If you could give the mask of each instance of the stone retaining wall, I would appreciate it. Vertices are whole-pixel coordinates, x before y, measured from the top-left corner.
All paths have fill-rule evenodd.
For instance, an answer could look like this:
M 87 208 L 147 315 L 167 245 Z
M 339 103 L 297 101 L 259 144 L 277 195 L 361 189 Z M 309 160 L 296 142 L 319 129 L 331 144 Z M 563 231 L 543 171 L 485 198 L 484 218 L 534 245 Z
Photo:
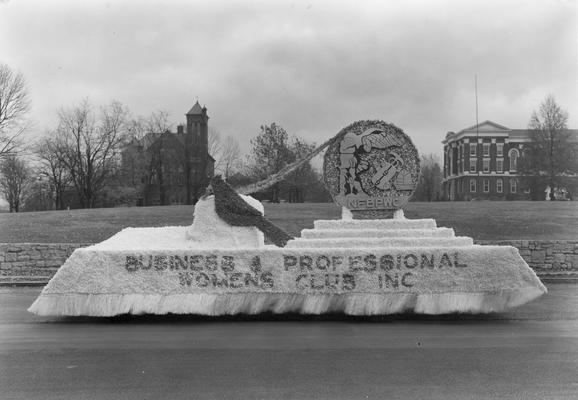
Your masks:
M 551 278 L 562 278 L 566 277 L 574 279 L 578 279 L 578 240 L 558 240 L 554 241 L 534 240 L 513 240 L 505 241 L 476 241 L 477 244 L 481 244 L 488 245 L 492 244 L 499 245 L 510 245 L 518 248 L 520 254 L 528 264 L 540 277 Z
M 7 244 L 0 244 L 0 284 L 45 284 L 55 274 L 58 269 L 76 248 L 87 246 L 89 244 L 81 243 L 11 243 Z
M 17 243 L 13 244 L 0 244 L 0 285 L 29 284 L 45 284 L 76 248 L 91 245 L 86 243 L 48 244 L 24 243 Z M 477 241 L 478 244 L 510 245 L 518 248 L 521 255 L 529 265 L 542 278 L 558 280 L 571 280 L 578 281 L 578 240 L 566 241 L 511 240 L 509 241 Z

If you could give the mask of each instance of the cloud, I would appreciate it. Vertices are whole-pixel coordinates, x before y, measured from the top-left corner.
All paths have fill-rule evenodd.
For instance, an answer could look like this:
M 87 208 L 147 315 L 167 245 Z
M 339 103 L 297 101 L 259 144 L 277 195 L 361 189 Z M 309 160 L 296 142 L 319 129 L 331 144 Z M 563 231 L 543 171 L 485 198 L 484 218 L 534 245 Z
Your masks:
M 212 125 L 225 135 L 236 136 L 247 150 L 249 139 L 258 133 L 260 124 L 275 122 L 310 141 L 321 142 L 357 119 L 378 118 L 394 123 L 410 134 L 421 152 L 441 153 L 441 142 L 447 130 L 458 130 L 475 123 L 474 74 L 478 76 L 480 120 L 489 119 L 513 128 L 525 127 L 531 112 L 549 92 L 570 112 L 570 125 L 578 126 L 578 119 L 571 111 L 578 109 L 576 86 L 578 66 L 575 4 L 570 2 L 516 1 L 366 1 L 187 2 L 183 1 L 59 2 L 13 2 L 0 5 L 0 42 L 6 62 L 25 73 L 33 96 L 34 116 L 39 132 L 55 123 L 57 107 L 72 105 L 88 95 L 94 103 L 107 103 L 114 98 L 123 102 L 136 114 L 146 114 L 159 109 L 168 110 L 177 124 L 197 98 L 208 107 Z

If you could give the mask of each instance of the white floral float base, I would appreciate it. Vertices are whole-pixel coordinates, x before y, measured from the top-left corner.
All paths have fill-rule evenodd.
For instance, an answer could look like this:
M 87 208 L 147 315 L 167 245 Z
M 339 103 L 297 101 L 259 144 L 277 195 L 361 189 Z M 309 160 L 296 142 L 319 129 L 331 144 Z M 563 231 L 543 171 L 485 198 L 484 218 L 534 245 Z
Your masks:
M 455 237 L 452 229 L 437 228 L 434 220 L 407 220 L 402 217 L 391 220 L 357 220 L 315 221 L 315 229 L 303 231 L 301 238 L 289 242 L 285 248 L 261 245 L 258 238 L 243 242 L 226 239 L 227 246 L 221 247 L 211 232 L 212 249 L 200 240 L 191 240 L 187 227 L 178 227 L 125 229 L 108 240 L 96 245 L 76 250 L 47 285 L 28 310 L 39 315 L 108 316 L 123 314 L 193 314 L 216 315 L 296 312 L 310 314 L 334 312 L 355 315 L 372 315 L 411 312 L 428 314 L 497 312 L 526 303 L 545 293 L 547 289 L 512 246 L 473 246 L 471 239 Z

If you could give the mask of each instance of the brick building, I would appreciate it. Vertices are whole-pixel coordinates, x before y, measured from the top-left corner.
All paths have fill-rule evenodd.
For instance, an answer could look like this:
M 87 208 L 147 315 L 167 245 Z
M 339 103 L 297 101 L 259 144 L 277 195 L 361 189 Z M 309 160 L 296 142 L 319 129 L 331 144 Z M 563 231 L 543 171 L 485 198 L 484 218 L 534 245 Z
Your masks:
M 150 133 L 138 140 L 134 140 L 123 149 L 121 156 L 122 179 L 125 189 L 132 190 L 134 202 L 138 205 L 194 204 L 203 193 L 214 173 L 214 160 L 208 152 L 208 120 L 207 109 L 196 102 L 192 108 L 186 113 L 186 125 L 178 125 L 176 133 L 170 131 Z
M 444 195 L 449 201 L 460 200 L 523 200 L 544 198 L 544 188 L 540 188 L 538 193 L 532 194 L 528 186 L 519 173 L 518 164 L 525 146 L 532 141 L 531 131 L 524 129 L 510 129 L 489 120 L 457 132 L 448 132 L 445 138 L 442 142 L 444 146 L 444 178 L 442 182 Z M 571 130 L 573 142 L 578 142 L 578 131 Z

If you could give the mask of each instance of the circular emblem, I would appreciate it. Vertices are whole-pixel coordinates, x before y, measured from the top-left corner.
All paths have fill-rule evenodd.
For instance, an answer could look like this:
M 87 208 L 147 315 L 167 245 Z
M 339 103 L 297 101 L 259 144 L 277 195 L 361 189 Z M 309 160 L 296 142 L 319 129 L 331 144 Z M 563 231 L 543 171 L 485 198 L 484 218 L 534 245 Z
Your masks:
M 400 129 L 392 124 L 381 121 L 358 121 L 341 130 L 337 136 L 337 140 L 327 149 L 324 159 L 324 180 L 335 202 L 353 211 L 361 217 L 365 215 L 375 218 L 380 216 L 379 210 L 393 210 L 401 208 L 409 199 L 415 190 L 419 179 L 420 163 L 418 152 L 408 136 Z M 384 212 L 381 216 L 386 216 L 389 212 Z

